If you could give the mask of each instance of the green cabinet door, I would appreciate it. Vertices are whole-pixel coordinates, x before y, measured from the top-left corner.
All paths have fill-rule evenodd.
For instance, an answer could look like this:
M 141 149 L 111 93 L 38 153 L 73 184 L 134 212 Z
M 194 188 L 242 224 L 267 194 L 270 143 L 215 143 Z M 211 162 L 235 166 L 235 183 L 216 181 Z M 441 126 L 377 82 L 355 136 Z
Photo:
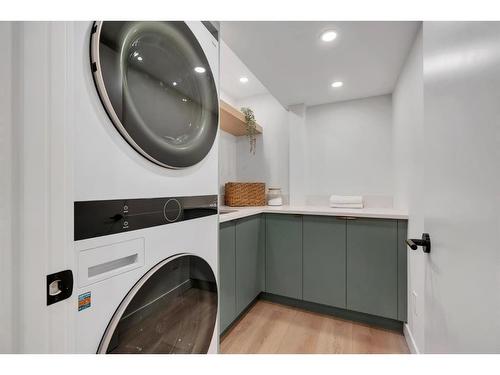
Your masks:
M 398 220 L 398 280 L 398 320 L 403 321 L 407 321 L 407 299 L 408 301 L 407 292 L 407 257 L 408 249 L 405 241 L 407 237 L 407 221 L 403 220 Z
M 236 225 L 236 315 L 238 315 L 264 290 L 265 254 L 265 222 L 262 215 L 259 215 L 237 220 Z
M 303 216 L 303 300 L 342 308 L 346 308 L 346 220 L 343 218 L 339 218 L 324 216 Z
M 302 217 L 298 215 L 282 214 L 266 214 L 266 292 L 297 299 L 302 299 Z
M 398 252 L 397 243 L 398 229 L 396 220 L 376 219 L 357 219 L 347 221 L 347 309 L 394 319 L 398 319 Z
M 235 226 L 234 222 L 227 222 L 220 225 L 219 238 L 219 296 L 220 300 L 219 304 L 220 314 L 220 333 L 222 333 L 232 322 L 236 317 L 235 279 Z

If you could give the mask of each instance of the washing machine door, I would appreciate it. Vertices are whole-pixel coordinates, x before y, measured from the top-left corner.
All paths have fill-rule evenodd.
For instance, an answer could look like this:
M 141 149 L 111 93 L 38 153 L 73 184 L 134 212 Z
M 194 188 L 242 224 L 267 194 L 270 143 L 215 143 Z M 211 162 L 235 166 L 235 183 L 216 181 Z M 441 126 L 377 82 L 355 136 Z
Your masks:
M 98 353 L 150 354 L 152 353 L 171 354 L 207 353 L 214 333 L 217 313 L 217 288 L 214 274 L 208 263 L 201 258 L 193 255 L 179 255 L 165 260 L 154 267 L 138 281 L 121 303 L 107 327 L 98 349 Z
M 107 21 L 95 23 L 92 33 L 91 44 L 91 65 L 96 86 L 101 100 L 112 122 L 119 132 L 134 149 L 149 160 L 164 167 L 183 168 L 191 166 L 201 161 L 209 152 L 214 142 L 218 126 L 218 97 L 214 77 L 205 53 L 193 32 L 184 22 L 153 22 L 149 21 L 137 22 Z

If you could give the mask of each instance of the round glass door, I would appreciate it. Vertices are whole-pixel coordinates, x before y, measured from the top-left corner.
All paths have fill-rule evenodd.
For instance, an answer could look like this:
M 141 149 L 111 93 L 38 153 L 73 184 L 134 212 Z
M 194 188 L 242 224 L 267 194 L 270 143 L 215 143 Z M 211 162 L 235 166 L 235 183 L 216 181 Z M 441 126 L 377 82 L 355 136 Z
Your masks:
M 209 152 L 215 140 L 218 124 L 218 100 L 215 82 L 208 60 L 194 34 L 184 22 L 157 22 L 147 21 L 139 22 L 107 21 L 96 23 L 93 29 L 91 44 L 91 60 L 94 79 L 101 100 L 113 124 L 130 145 L 142 155 L 155 163 L 165 167 L 176 168 L 185 168 L 200 162 Z
M 108 326 L 99 346 L 98 353 L 125 354 L 198 354 L 207 353 L 214 333 L 217 313 L 217 287 L 214 274 L 208 263 L 200 257 L 189 255 L 183 255 L 165 260 L 154 267 L 138 281 L 119 306 Z

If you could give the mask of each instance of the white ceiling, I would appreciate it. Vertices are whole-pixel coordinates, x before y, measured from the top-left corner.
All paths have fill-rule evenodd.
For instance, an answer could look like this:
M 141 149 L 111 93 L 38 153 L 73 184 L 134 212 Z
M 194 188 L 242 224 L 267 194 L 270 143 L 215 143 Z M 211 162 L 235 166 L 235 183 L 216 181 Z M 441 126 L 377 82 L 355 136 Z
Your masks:
M 224 94 L 229 95 L 232 100 L 239 100 L 248 97 L 261 94 L 268 93 L 266 89 L 262 84 L 246 66 L 224 42 L 220 42 L 220 86 Z M 248 77 L 248 83 L 243 84 L 238 80 L 242 77 Z
M 399 74 L 421 22 L 356 21 L 351 22 L 319 21 L 231 21 L 221 23 L 221 36 L 228 45 L 279 101 L 285 106 L 299 104 L 314 105 L 392 93 Z M 320 40 L 321 32 L 331 29 L 337 31 L 339 37 L 330 43 L 326 43 Z M 338 80 L 343 81 L 345 86 L 335 89 L 331 87 L 331 83 Z M 231 74 L 221 64 L 221 77 Z

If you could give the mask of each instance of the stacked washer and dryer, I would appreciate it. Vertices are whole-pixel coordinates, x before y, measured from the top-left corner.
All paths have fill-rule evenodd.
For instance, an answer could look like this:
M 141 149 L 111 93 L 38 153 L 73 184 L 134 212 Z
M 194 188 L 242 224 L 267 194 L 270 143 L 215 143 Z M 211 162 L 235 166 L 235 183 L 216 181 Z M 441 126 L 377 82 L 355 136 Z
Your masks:
M 76 55 L 76 89 L 79 95 L 75 128 L 75 165 L 74 239 L 76 262 L 74 289 L 78 302 L 76 325 L 76 351 L 84 353 L 215 353 L 218 346 L 217 310 L 218 298 L 217 278 L 218 272 L 217 241 L 218 235 L 217 197 L 218 185 L 218 82 L 219 52 L 217 31 L 212 24 L 201 22 L 127 22 L 78 23 L 75 27 Z

